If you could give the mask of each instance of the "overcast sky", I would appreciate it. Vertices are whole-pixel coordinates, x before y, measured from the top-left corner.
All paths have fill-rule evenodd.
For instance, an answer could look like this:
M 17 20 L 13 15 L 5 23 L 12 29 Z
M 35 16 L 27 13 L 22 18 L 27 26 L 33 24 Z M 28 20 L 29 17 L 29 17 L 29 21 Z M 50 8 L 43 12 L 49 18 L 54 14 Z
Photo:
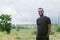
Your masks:
M 60 0 L 0 0 L 0 14 L 4 14 L 2 13 L 6 14 L 10 14 L 12 18 L 12 23 L 15 24 L 36 24 L 36 20 L 39 16 L 37 11 L 39 7 L 42 7 L 44 9 L 45 13 L 44 14 L 52 19 L 54 18 L 57 19 L 58 15 L 60 12 Z

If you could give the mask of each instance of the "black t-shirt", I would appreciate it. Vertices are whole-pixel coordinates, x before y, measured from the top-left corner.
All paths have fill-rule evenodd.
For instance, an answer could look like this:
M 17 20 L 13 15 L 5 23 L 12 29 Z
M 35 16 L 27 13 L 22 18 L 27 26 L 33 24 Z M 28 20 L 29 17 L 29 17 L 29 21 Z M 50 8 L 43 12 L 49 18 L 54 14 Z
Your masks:
M 48 24 L 51 24 L 51 21 L 49 17 L 43 16 L 45 17 L 40 17 L 38 18 L 36 24 L 37 22 L 37 33 L 40 34 L 47 34 L 48 30 Z

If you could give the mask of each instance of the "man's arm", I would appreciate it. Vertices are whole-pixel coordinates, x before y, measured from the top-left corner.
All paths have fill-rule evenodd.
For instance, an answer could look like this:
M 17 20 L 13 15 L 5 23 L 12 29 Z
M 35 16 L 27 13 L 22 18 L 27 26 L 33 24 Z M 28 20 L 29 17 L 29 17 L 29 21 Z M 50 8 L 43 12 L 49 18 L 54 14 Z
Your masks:
M 51 31 L 51 21 L 49 17 L 48 19 L 48 32 L 47 36 L 49 37 L 49 35 Z
M 51 31 L 51 24 L 48 24 L 48 34 L 46 35 L 49 35 Z

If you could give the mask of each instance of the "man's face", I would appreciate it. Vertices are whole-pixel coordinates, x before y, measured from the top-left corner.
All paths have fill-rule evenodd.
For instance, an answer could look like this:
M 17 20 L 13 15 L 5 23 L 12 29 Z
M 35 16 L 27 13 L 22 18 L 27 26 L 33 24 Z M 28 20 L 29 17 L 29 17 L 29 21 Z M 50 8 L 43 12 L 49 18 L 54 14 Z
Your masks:
M 38 9 L 38 12 L 40 16 L 43 16 L 44 11 L 42 10 L 44 9 Z

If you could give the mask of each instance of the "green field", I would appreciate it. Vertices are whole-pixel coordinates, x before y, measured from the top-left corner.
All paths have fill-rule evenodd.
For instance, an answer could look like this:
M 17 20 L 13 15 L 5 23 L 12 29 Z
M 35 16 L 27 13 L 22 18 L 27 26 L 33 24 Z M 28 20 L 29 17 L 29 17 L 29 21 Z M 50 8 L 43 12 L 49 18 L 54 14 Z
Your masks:
M 35 30 L 36 31 L 36 26 L 33 25 L 29 25 L 27 26 L 25 24 L 26 28 L 24 27 L 24 29 L 22 29 L 21 28 L 17 31 L 17 29 L 12 29 L 10 34 L 8 34 L 6 32 L 0 32 L 0 40 L 36 40 L 35 38 L 36 38 Z M 50 40 L 60 40 L 60 25 L 52 25 L 52 27 L 51 27 Z M 27 28 L 28 27 L 28 28 Z

